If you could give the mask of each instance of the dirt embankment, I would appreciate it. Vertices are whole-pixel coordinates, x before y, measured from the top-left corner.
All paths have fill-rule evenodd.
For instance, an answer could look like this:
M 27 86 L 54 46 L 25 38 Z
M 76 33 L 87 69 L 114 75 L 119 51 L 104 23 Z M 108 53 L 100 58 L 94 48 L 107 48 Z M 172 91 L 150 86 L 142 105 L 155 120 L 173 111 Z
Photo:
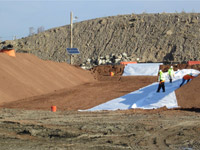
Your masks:
M 73 36 L 74 38 L 73 45 L 80 50 L 80 55 L 75 55 L 73 61 L 78 64 L 85 62 L 89 58 L 108 55 L 113 53 L 114 54 L 126 52 L 130 56 L 132 55 L 135 60 L 139 58 L 141 62 L 181 62 L 191 60 L 200 60 L 199 46 L 200 36 L 200 13 L 163 13 L 161 14 L 139 14 L 121 15 L 90 20 L 79 22 L 74 24 L 74 32 Z M 66 51 L 66 47 L 70 47 L 70 25 L 54 28 L 38 34 L 14 41 L 12 43 L 17 51 L 22 52 L 30 52 L 43 59 L 64 62 L 69 61 L 69 56 Z M 2 42 L 0 45 L 1 48 L 6 43 Z
M 183 108 L 200 108 L 200 92 L 199 94 L 200 88 L 200 76 L 198 76 L 188 83 L 180 88 L 176 90 L 176 96 L 178 101 L 178 105 Z
M 63 89 L 58 91 L 43 95 L 40 95 L 32 97 L 26 98 L 9 103 L 5 103 L 4 105 L 1 105 L 1 107 L 8 108 L 33 109 L 37 109 L 50 110 L 50 109 L 52 105 L 56 105 L 59 111 L 60 110 L 71 110 L 88 109 L 113 99 L 119 97 L 148 85 L 156 81 L 157 77 L 109 77 L 108 75 L 104 81 L 95 82 L 83 84 L 70 88 Z
M 0 92 L 0 104 L 2 104 L 34 96 L 45 94 L 59 90 L 65 88 L 71 88 L 75 86 L 89 82 L 95 81 L 91 73 L 80 68 L 75 67 L 68 64 L 42 60 L 31 54 L 17 54 L 16 57 L 11 57 L 5 54 L 1 53 L 0 56 L 0 81 L 1 85 Z

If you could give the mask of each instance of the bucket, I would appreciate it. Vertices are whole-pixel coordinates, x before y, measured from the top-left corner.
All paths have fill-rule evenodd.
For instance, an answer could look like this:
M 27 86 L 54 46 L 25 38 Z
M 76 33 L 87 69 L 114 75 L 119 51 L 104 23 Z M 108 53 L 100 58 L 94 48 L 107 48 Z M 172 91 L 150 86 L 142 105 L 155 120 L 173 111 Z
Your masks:
M 56 112 L 56 106 L 51 106 L 51 110 L 52 112 Z
M 110 72 L 110 76 L 114 76 L 114 72 Z

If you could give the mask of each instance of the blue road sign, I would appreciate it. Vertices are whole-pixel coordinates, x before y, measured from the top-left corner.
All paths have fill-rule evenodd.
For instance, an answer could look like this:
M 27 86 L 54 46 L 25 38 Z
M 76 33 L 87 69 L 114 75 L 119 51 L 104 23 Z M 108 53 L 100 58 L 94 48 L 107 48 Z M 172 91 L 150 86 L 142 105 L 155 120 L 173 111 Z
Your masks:
M 78 49 L 79 48 L 68 48 L 66 49 L 69 54 L 79 54 L 80 53 Z

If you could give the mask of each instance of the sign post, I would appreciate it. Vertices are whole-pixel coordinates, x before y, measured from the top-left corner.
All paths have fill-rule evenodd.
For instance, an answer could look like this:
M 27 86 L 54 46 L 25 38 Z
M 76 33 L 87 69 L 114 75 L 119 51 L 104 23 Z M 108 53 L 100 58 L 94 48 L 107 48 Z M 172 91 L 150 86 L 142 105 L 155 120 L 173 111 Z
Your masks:
M 71 31 L 70 46 L 72 48 L 68 48 L 66 49 L 67 51 L 70 55 L 70 64 L 72 64 L 72 54 L 79 54 L 80 53 L 78 49 L 79 48 L 73 48 L 73 18 L 74 20 L 73 16 L 73 12 L 71 10 L 70 15 L 70 19 Z M 77 17 L 74 18 L 77 19 Z
M 78 48 L 68 48 L 66 49 L 68 53 L 69 54 L 70 54 L 70 64 L 72 64 L 72 57 L 71 56 L 74 54 L 80 54 L 80 50 L 79 52 Z
M 70 12 L 70 17 L 71 31 L 71 48 L 73 48 L 73 14 L 74 13 Z M 70 64 L 72 64 L 72 54 L 70 54 Z

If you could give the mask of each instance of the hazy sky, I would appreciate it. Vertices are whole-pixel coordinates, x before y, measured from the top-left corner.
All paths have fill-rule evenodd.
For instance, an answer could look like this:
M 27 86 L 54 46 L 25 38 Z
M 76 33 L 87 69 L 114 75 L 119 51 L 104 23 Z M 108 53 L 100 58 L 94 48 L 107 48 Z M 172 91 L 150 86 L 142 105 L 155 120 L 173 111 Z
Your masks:
M 0 40 L 6 40 L 11 39 L 15 36 L 18 38 L 25 37 L 29 35 L 29 28 L 32 27 L 36 30 L 34 31 L 37 32 L 37 28 L 43 26 L 45 30 L 52 28 L 66 25 L 70 24 L 70 11 L 72 11 L 74 15 L 78 17 L 77 22 L 101 17 L 112 16 L 136 13 L 134 14 L 149 13 L 158 13 L 167 12 L 171 13 L 180 12 L 200 12 L 200 0 L 187 0 L 183 1 L 179 0 L 170 0 L 166 1 L 162 0 L 137 0 L 139 1 L 133 0 L 78 0 L 18 0 L 0 0 L 0 19 L 1 17 L 0 26 Z

